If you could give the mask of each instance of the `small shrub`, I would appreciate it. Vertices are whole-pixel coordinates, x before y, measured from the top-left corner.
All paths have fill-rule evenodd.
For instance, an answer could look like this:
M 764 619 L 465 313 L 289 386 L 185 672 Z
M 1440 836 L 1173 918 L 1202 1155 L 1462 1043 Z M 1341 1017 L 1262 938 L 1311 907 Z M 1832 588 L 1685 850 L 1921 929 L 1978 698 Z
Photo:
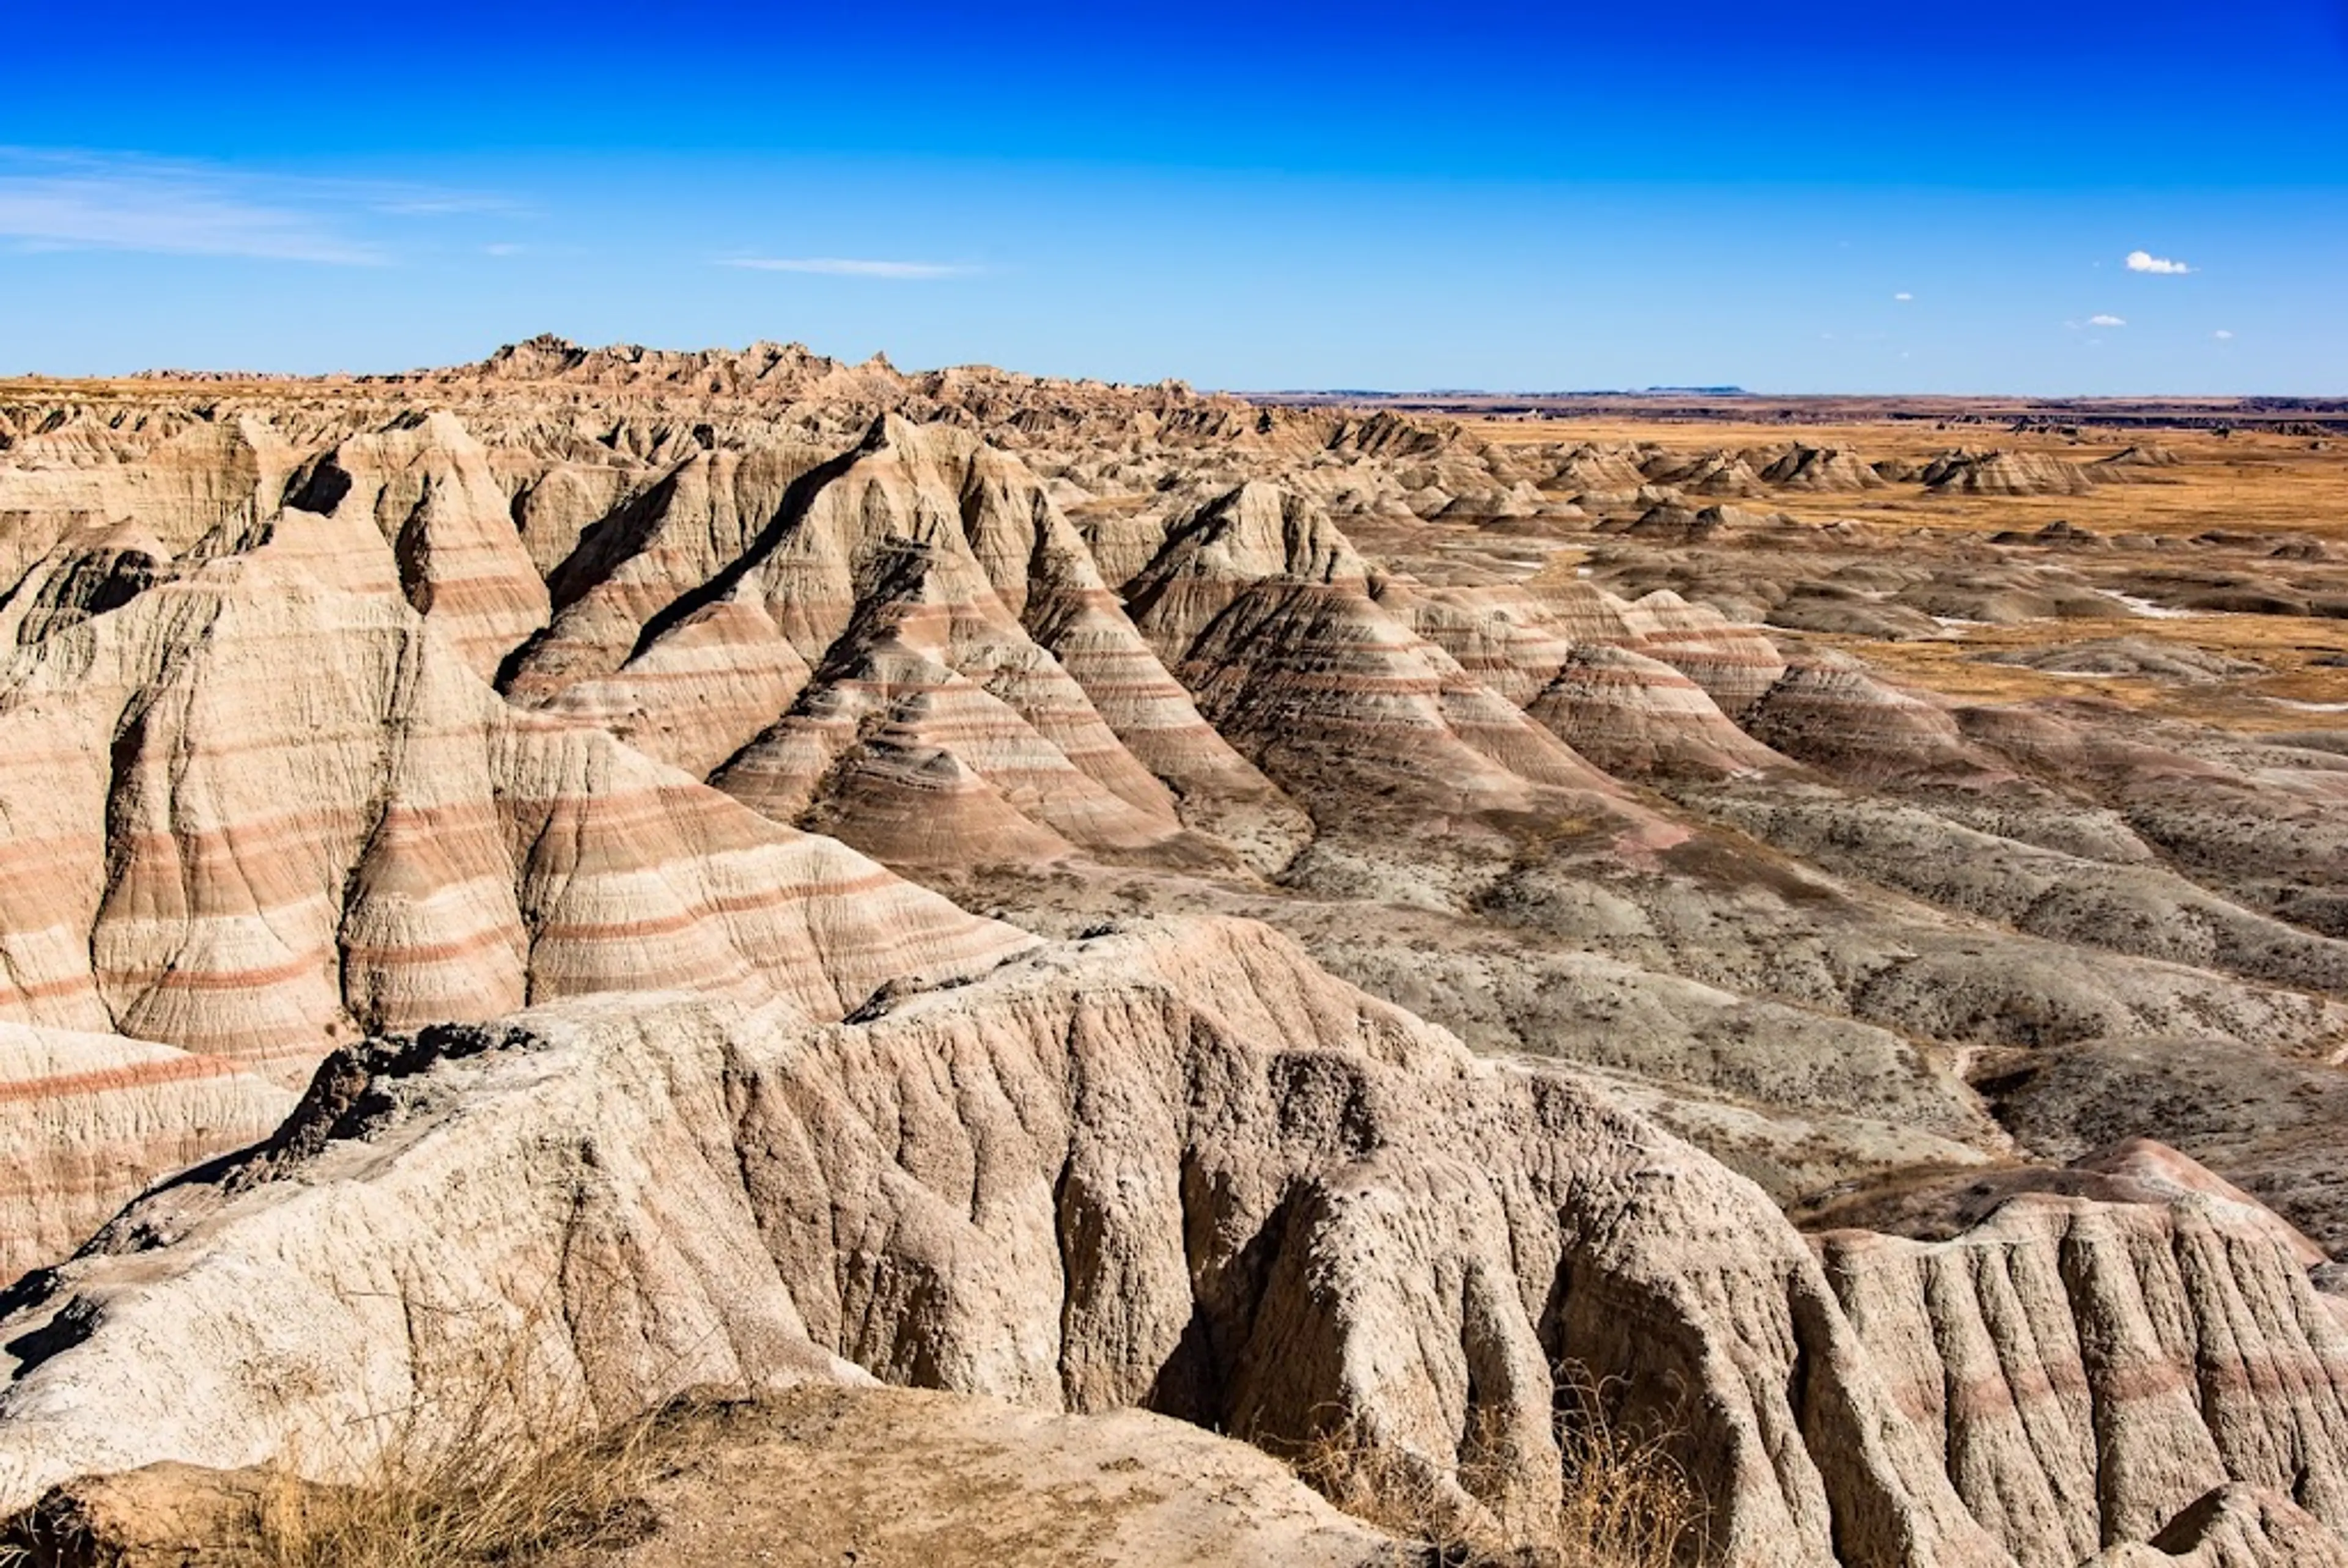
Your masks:
M 425 1458 L 403 1456 L 354 1484 L 329 1488 L 287 1480 L 264 1496 L 257 1522 L 254 1568 L 458 1568 L 458 1564 L 524 1564 L 557 1550 L 618 1544 L 640 1538 L 647 1526 L 643 1491 L 658 1471 L 644 1439 L 650 1423 L 635 1422 L 613 1433 L 574 1440 L 539 1451 L 471 1440 L 447 1445 Z
M 355 1475 L 346 1484 L 324 1485 L 298 1479 L 299 1462 L 288 1464 L 264 1491 L 255 1523 L 255 1568 L 462 1568 L 470 1564 L 521 1565 L 557 1551 L 621 1543 L 641 1537 L 649 1525 L 643 1493 L 663 1468 L 655 1450 L 657 1413 L 603 1428 L 577 1380 L 547 1361 L 540 1328 L 552 1310 L 549 1300 L 473 1340 L 462 1364 L 433 1378 L 449 1394 L 362 1421 L 355 1462 L 319 1468 Z
M 1427 1553 L 1428 1561 L 1457 1568 L 1665 1568 L 1701 1561 L 1705 1512 L 1694 1487 L 1670 1450 L 1670 1433 L 1644 1434 L 1621 1425 L 1609 1410 L 1611 1386 L 1571 1371 L 1560 1375 L 1555 1432 L 1562 1458 L 1562 1494 L 1554 1511 L 1500 1501 L 1519 1495 L 1497 1417 L 1483 1414 L 1457 1467 L 1447 1470 L 1418 1455 L 1376 1440 L 1357 1414 L 1303 1445 L 1289 1460 L 1296 1473 L 1342 1510 Z

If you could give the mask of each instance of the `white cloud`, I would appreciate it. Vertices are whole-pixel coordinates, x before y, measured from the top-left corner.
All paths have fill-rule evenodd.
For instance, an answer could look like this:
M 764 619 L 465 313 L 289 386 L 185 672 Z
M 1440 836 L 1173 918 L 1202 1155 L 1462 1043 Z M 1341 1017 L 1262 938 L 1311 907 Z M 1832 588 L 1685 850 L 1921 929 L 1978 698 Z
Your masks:
M 2219 341 L 2231 341 L 2236 335 L 2232 331 L 2225 329 L 2219 329 L 2212 333 L 2213 338 Z
M 383 220 L 514 210 L 502 198 L 390 181 L 288 176 L 117 153 L 0 146 L 0 241 L 34 251 L 105 250 L 351 265 L 380 265 L 394 260 L 383 231 Z
M 720 264 L 749 270 L 895 280 L 930 280 L 967 275 L 975 269 L 958 265 L 892 260 L 838 258 L 737 258 L 726 260 Z
M 2124 318 L 2106 313 L 2098 313 L 2088 318 L 2088 325 L 2099 327 L 2123 327 L 2127 324 Z
M 2189 273 L 2193 269 L 2180 261 L 2155 256 L 2142 249 L 2129 252 L 2126 259 L 2126 265 L 2131 272 L 2160 275 L 2179 275 Z
M 377 210 L 388 214 L 411 217 L 432 217 L 481 215 L 510 215 L 524 210 L 504 197 L 486 193 L 419 190 L 394 187 L 376 187 L 369 190 L 363 188 L 365 199 Z
M 1901 292 L 1894 294 L 1893 298 L 1897 302 L 1912 302 L 1915 296 L 1910 292 Z
M 117 172 L 94 175 L 0 176 L 0 236 L 42 250 L 108 249 L 191 255 L 231 256 L 349 265 L 378 264 L 386 259 L 376 246 L 337 233 L 313 215 L 295 209 L 256 201 L 200 180 Z

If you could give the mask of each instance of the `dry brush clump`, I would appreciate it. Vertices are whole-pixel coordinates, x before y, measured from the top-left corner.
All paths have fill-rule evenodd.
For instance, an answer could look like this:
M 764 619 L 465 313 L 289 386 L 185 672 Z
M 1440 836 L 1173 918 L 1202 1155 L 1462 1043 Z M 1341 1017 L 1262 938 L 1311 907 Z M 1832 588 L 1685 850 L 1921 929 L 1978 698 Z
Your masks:
M 450 1564 L 524 1563 L 558 1551 L 624 1543 L 643 1536 L 649 1523 L 642 1494 L 662 1468 L 651 1443 L 654 1422 L 647 1419 L 541 1446 L 510 1430 L 495 1435 L 463 1433 L 388 1455 L 378 1470 L 352 1484 L 326 1488 L 284 1477 L 264 1491 L 256 1511 L 252 1557 L 254 1568 L 450 1568 Z
M 263 1491 L 254 1519 L 255 1568 L 422 1568 L 478 1563 L 520 1564 L 557 1551 L 619 1543 L 642 1536 L 648 1525 L 644 1492 L 663 1468 L 654 1442 L 663 1421 L 656 1410 L 612 1425 L 601 1419 L 577 1368 L 562 1347 L 596 1339 L 599 1326 L 564 1309 L 554 1282 L 520 1315 L 486 1311 L 479 1334 L 456 1336 L 458 1363 L 429 1380 L 442 1394 L 366 1418 L 350 1433 L 351 1454 L 317 1457 L 345 1461 L 310 1466 L 297 1454 Z M 303 1471 L 351 1475 L 345 1484 L 323 1486 L 296 1478 Z M 564 1331 L 549 1333 L 560 1315 Z
M 118 1518 L 120 1509 L 60 1490 L 28 1514 L 0 1527 L 0 1568 L 77 1568 L 118 1559 L 145 1563 L 153 1550 L 229 1568 L 507 1568 L 643 1539 L 654 1524 L 645 1492 L 665 1471 L 683 1408 L 642 1412 L 614 1425 L 600 1418 L 566 1347 L 594 1329 L 572 1317 L 552 1333 L 553 1311 L 541 1303 L 521 1312 L 457 1309 L 463 1325 L 447 1336 L 455 1359 L 425 1381 L 437 1392 L 358 1419 L 326 1440 L 294 1446 L 266 1471 L 190 1471 L 182 1487 L 149 1496 L 133 1512 L 167 1502 L 170 1520 Z M 449 1311 L 407 1300 L 409 1313 Z M 125 1556 L 120 1533 L 139 1546 Z
M 1298 1475 L 1345 1512 L 1426 1551 L 1429 1561 L 1453 1568 L 1681 1568 L 1704 1561 L 1705 1509 L 1686 1472 L 1672 1452 L 1670 1431 L 1651 1432 L 1620 1419 L 1612 1408 L 1612 1385 L 1570 1368 L 1559 1374 L 1554 1434 L 1562 1458 L 1562 1488 L 1555 1501 L 1526 1500 L 1504 1425 L 1493 1412 L 1478 1413 L 1457 1465 L 1447 1468 L 1379 1438 L 1358 1413 L 1338 1421 L 1287 1455 Z

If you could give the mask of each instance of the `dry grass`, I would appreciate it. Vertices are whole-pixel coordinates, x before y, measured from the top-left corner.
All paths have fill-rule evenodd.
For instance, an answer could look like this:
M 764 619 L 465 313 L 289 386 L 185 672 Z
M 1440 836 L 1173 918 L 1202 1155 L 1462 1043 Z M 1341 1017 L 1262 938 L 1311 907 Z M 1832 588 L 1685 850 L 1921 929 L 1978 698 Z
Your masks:
M 1775 492 L 1741 504 L 1789 512 L 1804 520 L 1856 519 L 1888 562 L 1929 563 L 1960 536 L 2032 531 L 2060 519 L 2125 543 L 2126 548 L 2022 555 L 2018 559 L 2075 572 L 2089 585 L 2140 592 L 2139 579 L 2168 572 L 2273 579 L 2312 595 L 2339 592 L 2338 564 L 2274 559 L 2268 551 L 2285 534 L 2348 545 L 2348 443 L 2247 431 L 2225 438 L 2207 430 L 2086 428 L 2075 437 L 2044 429 L 2015 433 L 1998 425 L 1883 419 L 1810 425 L 1596 417 L 1529 422 L 1473 422 L 1479 434 L 1505 444 L 1652 441 L 1683 455 L 1800 442 L 1853 449 L 1864 458 L 1919 460 L 1953 446 L 1996 447 L 2089 465 L 2131 443 L 2160 446 L 2178 458 L 2177 465 L 2146 471 L 2138 483 L 2104 483 L 2085 496 L 1935 496 L 1910 483 L 1859 493 Z M 1895 641 L 1811 632 L 1803 641 L 1848 650 L 1897 681 L 1972 703 L 2088 696 L 2161 717 L 2255 732 L 2314 728 L 2339 722 L 2330 704 L 2348 702 L 2348 669 L 2316 661 L 2348 652 L 2348 620 L 2310 616 L 2209 612 L 2174 618 L 2087 620 L 2041 620 L 2011 626 L 1964 626 L 1942 641 Z M 2082 679 L 1981 661 L 1980 656 L 2117 636 L 2175 643 L 2260 664 L 2268 673 L 2195 685 L 2147 678 Z M 1807 550 L 1753 548 L 1753 571 L 1798 579 L 1811 568 Z M 2237 537 L 2233 544 L 2155 547 L 2153 539 L 2189 540 L 2212 530 Z M 1581 561 L 1561 550 L 1543 576 L 1560 581 Z M 1931 537 L 1908 541 L 1907 529 L 1931 529 Z
M 307 1466 L 296 1453 L 263 1491 L 254 1522 L 253 1568 L 458 1568 L 471 1564 L 524 1564 L 555 1553 L 637 1540 L 648 1528 L 644 1492 L 664 1468 L 654 1440 L 662 1423 L 656 1411 L 606 1427 L 578 1379 L 550 1349 L 562 1337 L 543 1332 L 561 1310 L 553 1285 L 520 1319 L 498 1316 L 434 1384 L 456 1393 L 370 1418 L 350 1434 L 354 1462 Z M 324 1486 L 296 1479 L 302 1471 L 355 1475 L 347 1485 Z M 592 1327 L 572 1323 L 565 1334 L 592 1333 Z
M 674 1421 L 655 1411 L 600 1430 L 574 1385 L 544 1375 L 530 1341 L 518 1332 L 482 1360 L 483 1376 L 458 1399 L 384 1414 L 346 1433 L 339 1463 L 306 1463 L 295 1453 L 266 1471 L 154 1478 L 147 1493 L 101 1500 L 93 1517 L 71 1501 L 8 1521 L 0 1568 L 26 1568 L 115 1561 L 109 1553 L 129 1549 L 130 1562 L 198 1561 L 221 1568 L 512 1568 L 545 1562 L 579 1563 L 583 1553 L 640 1542 L 656 1526 L 645 1496 L 668 1471 L 679 1445 Z M 342 1476 L 335 1483 L 306 1479 L 318 1472 Z
M 1851 449 L 1868 462 L 1893 458 L 1918 463 L 1952 448 L 2001 449 L 2090 465 L 2130 445 L 2157 446 L 2178 456 L 2178 466 L 2150 471 L 2141 482 L 2104 484 L 2084 496 L 2000 497 L 1929 494 L 1914 483 L 1859 493 L 1776 492 L 1742 504 L 1787 510 L 1812 521 L 1848 517 L 1885 528 L 1927 528 L 1972 531 L 2033 530 L 2059 518 L 2105 533 L 2188 537 L 2210 528 L 2298 533 L 2333 538 L 2348 537 L 2348 450 L 2336 439 L 2314 447 L 2308 437 L 2247 432 L 2222 438 L 2209 431 L 2089 429 L 2074 437 L 2041 429 L 2016 433 L 1997 425 L 1884 420 L 1812 425 L 1592 418 L 1529 422 L 1468 422 L 1479 436 L 1501 445 L 1652 442 L 1683 455 L 1801 444 Z
M 1611 1386 L 1569 1372 L 1559 1378 L 1560 1399 L 1553 1430 L 1563 1458 L 1561 1494 L 1554 1506 L 1525 1501 L 1508 1440 L 1496 1419 L 1479 1418 L 1456 1469 L 1446 1471 L 1376 1440 L 1356 1415 L 1313 1439 L 1290 1458 L 1296 1473 L 1342 1510 L 1427 1552 L 1429 1560 L 1456 1568 L 1670 1568 L 1703 1561 L 1706 1512 L 1695 1488 L 1672 1452 L 1670 1433 L 1648 1433 L 1622 1424 L 1609 1411 Z
M 641 1538 L 649 1525 L 642 1494 L 662 1469 L 651 1441 L 653 1422 L 637 1420 L 612 1432 L 540 1448 L 466 1437 L 399 1456 L 355 1485 L 328 1488 L 287 1480 L 263 1495 L 251 1559 L 255 1568 L 450 1568 L 451 1564 L 524 1564 L 559 1552 L 622 1544 Z

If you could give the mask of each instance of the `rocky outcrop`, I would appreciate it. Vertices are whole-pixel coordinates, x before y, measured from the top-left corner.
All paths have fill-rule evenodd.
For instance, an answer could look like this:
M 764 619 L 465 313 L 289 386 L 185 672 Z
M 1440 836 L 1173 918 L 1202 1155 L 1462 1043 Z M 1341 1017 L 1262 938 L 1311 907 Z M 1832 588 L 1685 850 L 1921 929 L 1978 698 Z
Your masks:
M 1662 661 L 1626 648 L 1585 645 L 1570 655 L 1552 682 L 1527 706 L 1527 712 L 1597 765 L 1617 775 L 1733 774 L 1759 769 L 1791 767 L 1789 761 L 1738 729 L 1692 679 Z
M 124 1038 L 0 1024 L 0 1277 L 10 1278 L 66 1255 L 142 1186 L 212 1156 L 252 1143 L 276 1127 L 294 1102 L 294 1094 L 224 1060 Z
M 784 831 L 587 728 L 520 714 L 499 702 L 433 626 L 390 592 L 341 592 L 275 540 L 156 588 L 0 665 L 0 1019 L 156 1040 L 299 1078 L 340 1033 L 427 1020 L 490 1016 L 533 999 L 662 982 L 793 1000 L 834 1015 L 891 975 L 990 960 L 1022 939 L 898 880 L 835 844 Z M 374 532 L 324 522 L 348 559 Z
M 368 1043 L 334 1060 L 277 1136 L 248 1156 L 153 1195 L 13 1303 L 4 1341 L 17 1364 L 0 1402 L 0 1472 L 15 1502 L 72 1473 L 172 1459 L 226 1467 L 332 1450 L 311 1440 L 366 1409 L 430 1407 L 484 1345 L 510 1347 L 616 1414 L 695 1380 L 776 1386 L 871 1376 L 1083 1412 L 1137 1403 L 1272 1440 L 1346 1415 L 1448 1475 L 1465 1432 L 1507 1433 L 1506 1487 L 1555 1488 L 1551 1368 L 1568 1364 L 1620 1385 L 1623 1419 L 1673 1424 L 1727 1563 L 1999 1564 L 2147 1536 L 2214 1484 L 2281 1485 L 2315 1519 L 2340 1519 L 2338 1424 L 2348 1418 L 2348 1338 L 2284 1251 L 2199 1207 L 2016 1206 L 1949 1245 L 1837 1235 L 1817 1259 L 1756 1190 L 1569 1080 L 1473 1059 L 1441 1034 L 1327 979 L 1260 927 L 1197 924 L 1097 938 L 1017 962 L 969 987 L 884 997 L 837 1027 L 726 1002 L 575 1001 L 493 1026 Z
M 2267 1568 L 2272 1564 L 2291 1564 L 2294 1568 L 2348 1568 L 2348 1550 L 2338 1536 L 2280 1493 L 2249 1486 L 2230 1485 L 2215 1490 L 2178 1514 L 2148 1542 L 2131 1542 L 2097 1555 L 2086 1568 Z
M 2024 1565 L 2075 1563 L 2114 1543 L 2151 1540 L 2212 1489 L 2241 1483 L 2276 1492 L 2336 1528 L 2348 1504 L 2348 1339 L 2341 1318 L 2316 1298 L 2288 1248 L 2246 1232 L 2225 1201 L 2192 1195 L 2158 1208 L 2033 1196 L 2013 1201 L 1961 1236 L 1939 1244 L 1839 1232 L 1823 1240 L 1826 1273 L 1903 1411 L 1927 1430 L 1972 1513 L 2007 1542 Z
M 1075 1540 L 1097 1568 L 1158 1568 L 1173 1562 L 1205 1568 L 1393 1568 L 1414 1550 L 1334 1510 L 1277 1460 L 1244 1444 L 1138 1410 L 1072 1418 L 974 1398 L 892 1389 L 811 1387 L 762 1399 L 685 1398 L 632 1435 L 635 1460 L 582 1465 L 612 1505 L 603 1520 L 554 1520 L 563 1561 L 582 1568 L 739 1568 L 750 1563 L 822 1568 L 844 1563 L 923 1563 L 938 1568 L 1061 1568 Z M 263 1522 L 294 1499 L 332 1519 L 335 1491 L 292 1487 L 279 1471 L 214 1471 L 169 1463 L 59 1486 L 0 1541 L 27 1553 L 24 1568 L 75 1568 L 96 1558 L 112 1568 L 203 1568 L 250 1562 L 288 1543 Z M 408 1537 L 401 1546 L 425 1552 L 430 1542 Z
M 2093 479 L 2078 466 L 2036 454 L 1994 450 L 1986 452 L 1958 451 L 1943 454 L 1924 466 L 1919 477 L 1928 489 L 1947 494 L 2017 496 L 2083 494 L 2092 488 Z
M 547 620 L 548 593 L 522 544 L 482 446 L 451 414 L 434 413 L 395 422 L 390 427 L 345 441 L 296 480 L 288 504 L 334 517 L 371 522 L 391 548 L 402 590 L 417 611 L 435 620 L 476 673 L 491 674 L 508 652 Z

